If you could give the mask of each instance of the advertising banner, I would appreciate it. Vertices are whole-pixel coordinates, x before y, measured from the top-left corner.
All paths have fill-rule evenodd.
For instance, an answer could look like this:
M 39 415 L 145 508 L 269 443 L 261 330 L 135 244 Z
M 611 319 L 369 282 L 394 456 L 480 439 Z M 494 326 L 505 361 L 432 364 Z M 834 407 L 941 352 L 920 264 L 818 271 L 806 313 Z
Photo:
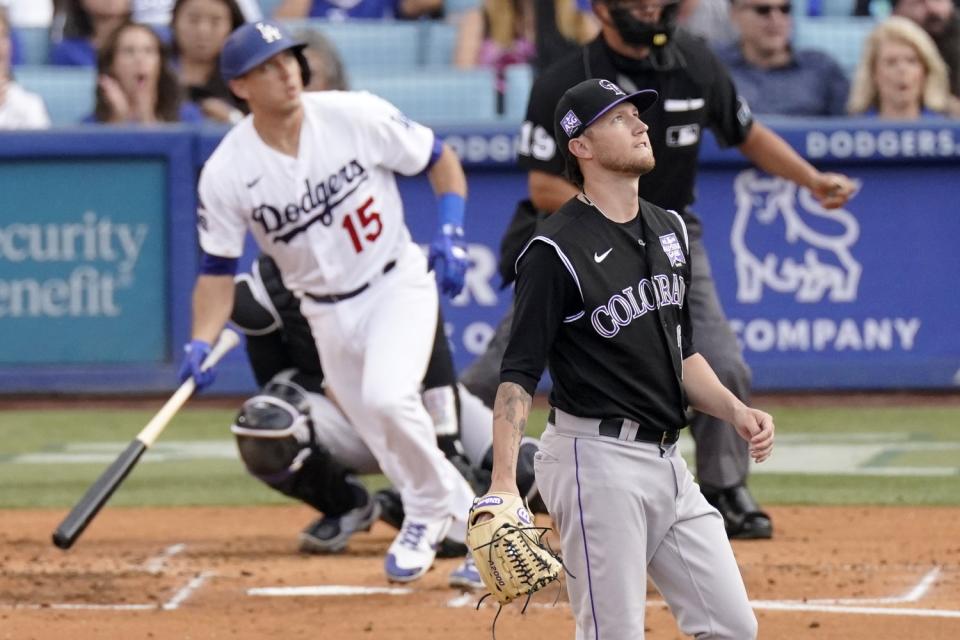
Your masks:
M 166 356 L 167 337 L 166 308 L 166 174 L 163 162 L 148 160 L 97 160 L 84 162 L 48 160 L 0 163 L 0 308 L 0 365 L 21 364 L 130 363 L 159 361 Z

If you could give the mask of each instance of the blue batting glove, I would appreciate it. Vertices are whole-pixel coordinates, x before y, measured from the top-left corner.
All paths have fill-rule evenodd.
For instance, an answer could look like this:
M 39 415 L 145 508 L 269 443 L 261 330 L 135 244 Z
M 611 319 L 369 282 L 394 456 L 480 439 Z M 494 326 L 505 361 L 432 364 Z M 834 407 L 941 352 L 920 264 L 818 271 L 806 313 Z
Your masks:
M 468 258 L 467 249 L 462 228 L 444 225 L 438 232 L 429 248 L 428 261 L 429 269 L 436 272 L 441 291 L 451 298 L 456 296 L 462 291 L 465 281 L 465 275 L 468 265 Z
M 178 376 L 181 383 L 193 376 L 198 391 L 210 386 L 214 381 L 216 374 L 213 367 L 202 369 L 202 363 L 211 352 L 211 345 L 204 340 L 194 339 L 184 346 L 185 355 L 180 367 Z

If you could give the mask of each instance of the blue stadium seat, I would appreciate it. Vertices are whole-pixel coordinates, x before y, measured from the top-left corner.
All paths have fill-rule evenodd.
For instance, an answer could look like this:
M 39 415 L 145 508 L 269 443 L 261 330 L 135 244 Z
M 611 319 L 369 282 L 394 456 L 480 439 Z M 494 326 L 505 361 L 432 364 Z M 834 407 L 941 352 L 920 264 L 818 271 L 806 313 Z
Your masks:
M 30 91 L 38 94 L 44 99 L 53 126 L 62 126 L 76 124 L 93 111 L 95 102 L 96 69 L 82 67 L 22 66 L 15 70 L 16 81 Z
M 18 37 L 22 62 L 23 65 L 41 65 L 47 62 L 50 48 L 49 31 L 46 27 L 32 27 L 28 28 L 18 27 L 16 31 Z
M 325 20 L 312 19 L 287 22 L 292 29 L 307 28 L 317 29 L 332 42 L 340 55 L 349 75 L 378 72 L 411 70 L 419 65 L 421 58 L 421 27 L 417 22 L 384 20 L 359 20 L 344 22 L 333 22 Z
M 439 21 L 423 21 L 423 63 L 428 66 L 449 66 L 453 63 L 457 37 L 457 27 L 452 24 Z
M 505 73 L 506 86 L 505 90 L 504 111 L 503 118 L 508 121 L 519 123 L 523 121 L 526 114 L 527 104 L 533 80 L 533 68 L 527 64 L 516 64 L 508 66 Z
M 798 49 L 818 49 L 828 53 L 834 57 L 848 75 L 851 76 L 860 59 L 866 38 L 877 23 L 872 17 L 849 17 L 845 18 L 833 17 L 820 17 L 818 18 L 796 18 L 794 26 L 794 46 Z
M 351 78 L 352 88 L 369 91 L 391 102 L 413 120 L 429 125 L 487 124 L 497 121 L 494 75 L 490 69 L 462 70 L 433 70 L 402 74 L 378 75 L 359 75 Z
M 269 18 L 273 16 L 273 14 L 277 7 L 281 4 L 282 0 L 259 0 L 258 3 L 264 16 Z
M 482 7 L 483 4 L 481 0 L 445 0 L 443 2 L 445 14 L 449 16 L 468 10 L 480 7 Z
M 854 0 L 820 0 L 820 15 L 826 17 L 848 17 L 852 16 L 855 2 Z

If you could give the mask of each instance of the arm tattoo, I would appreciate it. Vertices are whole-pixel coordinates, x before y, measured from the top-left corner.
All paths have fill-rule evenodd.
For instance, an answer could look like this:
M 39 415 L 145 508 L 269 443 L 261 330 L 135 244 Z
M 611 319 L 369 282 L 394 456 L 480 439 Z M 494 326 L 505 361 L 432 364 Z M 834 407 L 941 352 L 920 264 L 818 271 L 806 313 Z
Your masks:
M 499 385 L 494 406 L 494 424 L 501 420 L 508 423 L 512 428 L 513 437 L 511 440 L 509 450 L 513 455 L 511 459 L 516 460 L 520 442 L 525 432 L 528 417 L 533 398 L 519 384 L 508 382 Z

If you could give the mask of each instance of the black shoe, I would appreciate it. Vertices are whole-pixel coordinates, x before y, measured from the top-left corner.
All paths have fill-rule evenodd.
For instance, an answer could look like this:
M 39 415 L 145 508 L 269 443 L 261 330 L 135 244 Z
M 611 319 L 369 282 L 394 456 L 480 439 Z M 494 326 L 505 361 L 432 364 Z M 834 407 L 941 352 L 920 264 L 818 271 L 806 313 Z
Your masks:
M 451 538 L 447 537 L 440 542 L 437 548 L 436 558 L 462 558 L 467 555 L 468 551 L 466 544 L 452 540 Z
M 773 528 L 770 516 L 762 510 L 745 485 L 740 485 L 733 487 L 719 490 L 703 489 L 703 493 L 708 502 L 718 510 L 723 517 L 727 534 L 730 539 L 771 539 L 773 534 Z
M 402 501 L 399 493 L 395 488 L 380 489 L 374 495 L 374 500 L 380 504 L 380 519 L 387 524 L 398 530 L 401 528 L 404 517 L 404 511 Z
M 381 507 L 378 501 L 368 497 L 365 504 L 339 516 L 323 516 L 312 523 L 300 534 L 300 550 L 305 553 L 322 554 L 336 553 L 345 548 L 350 537 L 358 531 L 368 531 L 372 525 L 380 516 Z

